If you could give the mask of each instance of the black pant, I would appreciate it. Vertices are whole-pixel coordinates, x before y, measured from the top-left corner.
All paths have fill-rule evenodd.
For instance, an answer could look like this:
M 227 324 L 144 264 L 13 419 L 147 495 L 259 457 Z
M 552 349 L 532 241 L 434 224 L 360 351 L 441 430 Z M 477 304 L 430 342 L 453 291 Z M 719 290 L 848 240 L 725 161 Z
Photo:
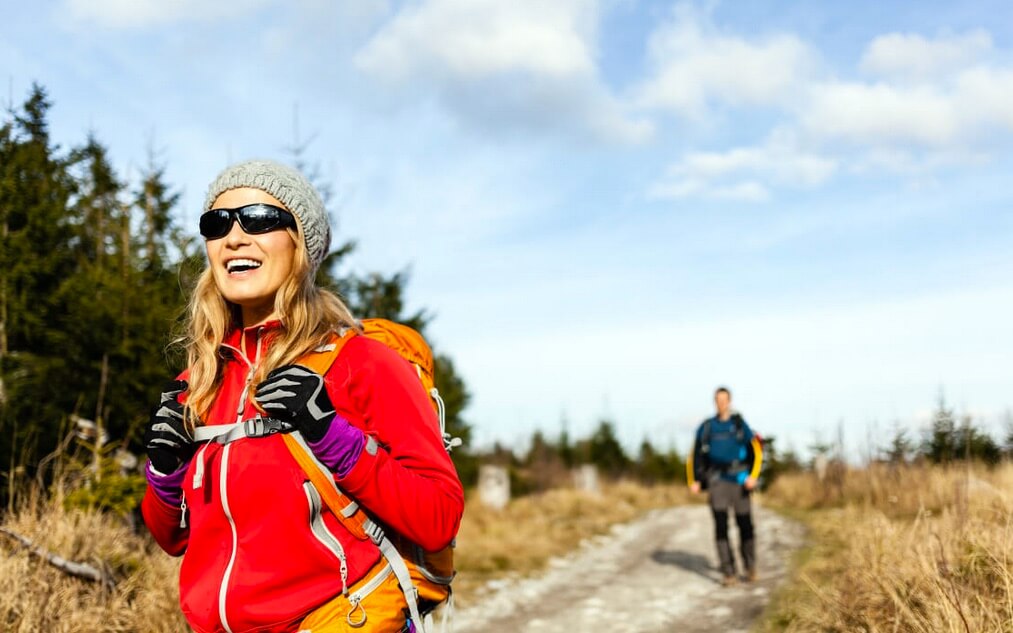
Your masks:
M 755 544 L 749 492 L 735 482 L 718 479 L 710 483 L 710 504 L 715 524 L 715 537 L 722 575 L 735 576 L 735 562 L 728 534 L 728 516 L 730 511 L 734 512 L 739 532 L 740 542 L 740 553 L 745 572 L 755 569 Z

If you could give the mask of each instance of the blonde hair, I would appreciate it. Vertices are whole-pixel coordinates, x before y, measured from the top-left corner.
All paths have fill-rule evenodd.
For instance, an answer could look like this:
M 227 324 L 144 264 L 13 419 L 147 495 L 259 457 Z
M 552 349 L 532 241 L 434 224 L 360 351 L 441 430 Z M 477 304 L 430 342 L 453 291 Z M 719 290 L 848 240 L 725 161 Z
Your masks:
M 281 286 L 275 296 L 275 310 L 282 324 L 265 357 L 261 359 L 251 380 L 251 385 L 256 385 L 272 370 L 294 362 L 310 350 L 325 343 L 333 332 L 350 327 L 358 330 L 357 323 L 350 311 L 338 296 L 314 284 L 315 267 L 311 266 L 304 241 L 300 238 L 301 224 L 298 233 L 291 229 L 286 230 L 296 244 L 292 274 Z M 224 364 L 220 348 L 228 332 L 242 321 L 240 307 L 226 300 L 218 289 L 210 265 L 200 275 L 189 303 L 184 335 L 180 342 L 184 347 L 189 371 L 185 423 L 189 431 L 204 421 L 218 393 Z

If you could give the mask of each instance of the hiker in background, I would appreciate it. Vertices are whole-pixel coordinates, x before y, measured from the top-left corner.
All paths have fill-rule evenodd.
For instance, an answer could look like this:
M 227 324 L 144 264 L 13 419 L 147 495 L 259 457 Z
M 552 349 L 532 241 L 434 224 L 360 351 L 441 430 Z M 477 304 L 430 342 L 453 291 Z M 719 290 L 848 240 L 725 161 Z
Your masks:
M 730 586 L 736 584 L 736 566 L 728 534 L 728 512 L 734 511 L 740 538 L 740 552 L 747 580 L 757 580 L 754 531 L 751 513 L 750 493 L 755 488 L 762 464 L 762 444 L 739 413 L 732 410 L 730 390 L 720 386 L 715 392 L 716 415 L 702 422 L 697 430 L 693 447 L 687 462 L 687 479 L 692 492 L 696 494 L 705 489 L 709 491 L 709 501 L 715 524 L 715 534 L 723 585 Z
M 210 186 L 199 222 L 208 261 L 191 297 L 185 339 L 187 368 L 162 394 L 146 432 L 148 490 L 142 502 L 142 515 L 156 541 L 168 554 L 184 556 L 179 576 L 181 608 L 190 625 L 199 632 L 260 632 L 409 631 L 419 629 L 429 594 L 412 587 L 420 561 L 430 552 L 448 551 L 463 513 L 463 490 L 441 436 L 440 421 L 416 368 L 386 344 L 369 337 L 338 297 L 314 284 L 315 275 L 329 248 L 330 230 L 324 205 L 314 187 L 297 171 L 270 161 L 247 161 L 226 168 Z M 428 607 L 449 595 L 449 586 L 440 586 Z M 407 564 L 396 548 L 413 552 Z M 308 359 L 324 359 L 316 372 Z

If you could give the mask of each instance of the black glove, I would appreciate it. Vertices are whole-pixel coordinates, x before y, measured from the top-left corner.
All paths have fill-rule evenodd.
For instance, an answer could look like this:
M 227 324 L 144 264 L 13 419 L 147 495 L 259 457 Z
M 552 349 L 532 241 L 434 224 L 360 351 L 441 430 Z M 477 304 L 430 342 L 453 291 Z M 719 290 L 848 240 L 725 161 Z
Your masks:
M 165 386 L 159 403 L 152 412 L 150 422 L 144 436 L 144 442 L 151 466 L 159 473 L 165 475 L 173 473 L 192 458 L 196 449 L 193 439 L 185 427 L 183 421 L 184 405 L 178 401 L 178 396 L 189 388 L 186 381 L 172 381 Z
M 297 365 L 287 365 L 274 370 L 256 387 L 255 398 L 265 411 L 280 420 L 290 423 L 300 431 L 308 442 L 316 442 L 322 439 L 326 433 L 335 414 L 335 409 L 327 393 L 322 376 L 304 367 Z

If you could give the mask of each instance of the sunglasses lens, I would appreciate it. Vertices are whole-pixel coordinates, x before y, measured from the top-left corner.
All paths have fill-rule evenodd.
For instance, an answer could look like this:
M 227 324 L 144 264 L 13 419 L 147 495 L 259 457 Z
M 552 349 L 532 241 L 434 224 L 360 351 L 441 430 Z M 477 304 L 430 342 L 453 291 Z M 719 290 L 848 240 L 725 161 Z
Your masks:
M 207 239 L 217 239 L 225 236 L 228 232 L 231 226 L 231 216 L 228 210 L 220 209 L 208 211 L 201 215 L 199 223 L 199 229 L 202 236 Z
M 249 205 L 238 210 L 238 214 L 241 226 L 246 233 L 251 234 L 258 234 L 267 232 L 283 226 L 282 217 L 288 213 L 276 207 L 260 204 L 255 205 Z

